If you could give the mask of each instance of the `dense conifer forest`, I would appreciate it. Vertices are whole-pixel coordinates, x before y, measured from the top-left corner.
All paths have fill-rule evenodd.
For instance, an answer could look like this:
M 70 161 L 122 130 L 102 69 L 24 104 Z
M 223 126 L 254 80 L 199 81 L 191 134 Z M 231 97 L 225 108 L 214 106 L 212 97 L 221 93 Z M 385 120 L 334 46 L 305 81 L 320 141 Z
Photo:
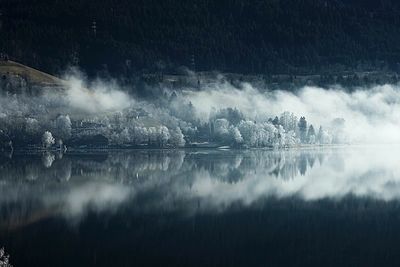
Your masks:
M 173 73 L 183 66 L 200 71 L 214 70 L 248 74 L 304 74 L 354 70 L 398 70 L 400 59 L 400 2 L 392 0 L 245 0 L 197 0 L 191 1 L 161 0 L 1 0 L 0 5 L 0 51 L 23 63 L 54 74 L 61 73 L 67 66 L 76 65 L 91 75 L 104 71 L 116 76 L 145 71 Z

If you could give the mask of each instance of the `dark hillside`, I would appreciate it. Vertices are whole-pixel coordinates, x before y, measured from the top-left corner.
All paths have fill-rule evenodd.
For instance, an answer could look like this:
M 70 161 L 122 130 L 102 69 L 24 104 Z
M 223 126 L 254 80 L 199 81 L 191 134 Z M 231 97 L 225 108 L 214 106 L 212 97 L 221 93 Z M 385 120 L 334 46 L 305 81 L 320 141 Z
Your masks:
M 113 74 L 127 74 L 142 70 L 172 72 L 182 65 L 199 70 L 218 70 L 226 72 L 249 73 L 280 73 L 299 74 L 349 70 L 381 70 L 388 69 L 397 70 L 400 59 L 400 2 L 392 0 L 273 0 L 266 1 L 254 0 L 200 0 L 190 1 L 168 0 L 0 0 L 0 7 L 0 50 L 21 62 L 54 74 L 62 70 L 68 65 L 78 65 L 90 74 L 105 70 Z M 95 20 L 96 34 L 93 28 Z

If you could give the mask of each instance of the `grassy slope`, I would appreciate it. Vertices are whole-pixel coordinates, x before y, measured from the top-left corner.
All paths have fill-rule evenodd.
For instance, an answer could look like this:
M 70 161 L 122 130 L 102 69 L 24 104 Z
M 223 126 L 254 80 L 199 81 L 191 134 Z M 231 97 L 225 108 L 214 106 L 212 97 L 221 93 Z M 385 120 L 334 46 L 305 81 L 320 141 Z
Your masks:
M 0 61 L 0 75 L 6 74 L 19 75 L 27 79 L 31 83 L 35 85 L 58 86 L 63 85 L 64 81 L 56 77 L 51 75 L 32 68 L 13 61 Z

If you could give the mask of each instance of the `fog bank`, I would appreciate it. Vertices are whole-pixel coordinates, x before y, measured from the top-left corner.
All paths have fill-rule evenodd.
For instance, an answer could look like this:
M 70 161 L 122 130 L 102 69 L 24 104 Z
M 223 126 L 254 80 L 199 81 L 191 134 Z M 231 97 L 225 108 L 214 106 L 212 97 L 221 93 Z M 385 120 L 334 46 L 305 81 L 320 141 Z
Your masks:
M 342 118 L 346 121 L 345 126 L 346 135 L 350 143 L 400 143 L 400 87 L 396 85 L 387 85 L 368 88 L 360 88 L 352 92 L 346 92 L 345 88 L 335 87 L 330 88 L 304 87 L 295 92 L 290 92 L 283 90 L 269 91 L 264 88 L 257 88 L 248 83 L 243 84 L 241 88 L 237 88 L 228 83 L 218 83 L 208 87 L 204 90 L 199 92 L 187 91 L 187 97 L 194 105 L 200 118 L 207 118 L 213 108 L 220 108 L 235 107 L 242 111 L 249 119 L 261 121 L 286 111 L 292 112 L 298 116 L 305 116 L 314 126 L 324 125 L 328 126 L 336 118 Z M 267 91 L 261 94 L 260 90 Z
M 285 90 L 271 90 L 259 84 L 241 83 L 234 85 L 221 78 L 203 83 L 196 88 L 161 85 L 143 88 L 145 97 L 139 97 L 129 93 L 133 88 L 120 86 L 117 81 L 107 81 L 97 80 L 89 83 L 80 72 L 72 72 L 65 76 L 65 88 L 61 90 L 44 89 L 39 93 L 32 96 L 5 91 L 0 97 L 0 129 L 14 141 L 25 143 L 39 143 L 41 135 L 46 131 L 51 132 L 56 139 L 70 140 L 89 139 L 95 134 L 100 134 L 116 145 L 181 146 L 195 142 L 211 141 L 223 145 L 254 147 L 288 147 L 300 144 L 329 144 L 334 143 L 369 144 L 400 143 L 400 89 L 398 85 L 377 86 L 349 91 L 337 86 L 323 88 L 310 86 L 299 88 L 293 92 Z M 69 122 L 63 124 L 68 129 L 59 129 L 60 125 L 57 121 L 60 116 L 68 117 Z M 89 125 L 92 130 L 88 132 L 82 125 Z

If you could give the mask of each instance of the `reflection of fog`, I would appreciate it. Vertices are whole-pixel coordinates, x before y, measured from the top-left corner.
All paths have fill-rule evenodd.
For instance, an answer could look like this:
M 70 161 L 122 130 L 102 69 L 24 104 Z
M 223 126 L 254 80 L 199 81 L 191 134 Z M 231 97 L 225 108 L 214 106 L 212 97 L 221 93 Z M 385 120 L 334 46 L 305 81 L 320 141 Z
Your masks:
M 84 215 L 87 209 L 102 210 L 107 209 L 111 209 L 122 202 L 128 197 L 129 189 L 119 184 L 88 183 L 70 191 L 66 196 L 65 201 L 64 211 L 69 217 L 73 217 L 80 216 Z M 59 200 L 55 197 L 54 201 L 56 202 Z
M 386 200 L 398 199 L 400 195 L 400 168 L 398 164 L 400 156 L 385 149 L 348 148 L 316 149 L 278 151 L 260 150 L 230 151 L 211 151 L 145 150 L 81 155 L 67 154 L 62 157 L 55 157 L 51 154 L 14 156 L 12 159 L 4 158 L 0 161 L 0 196 L 1 220 L 15 225 L 45 216 L 61 215 L 67 218 L 78 218 L 90 211 L 100 212 L 114 210 L 123 204 L 134 206 L 136 210 L 149 211 L 176 209 L 182 209 L 188 212 L 222 210 L 235 203 L 247 205 L 272 197 L 281 198 L 294 196 L 306 200 L 329 198 L 340 198 L 350 194 L 356 196 L 363 196 Z
M 26 164 L 25 166 L 21 166 L 25 169 L 25 179 L 32 181 L 38 179 L 40 175 L 40 169 L 38 165 L 33 163 L 29 163 L 31 164 Z

